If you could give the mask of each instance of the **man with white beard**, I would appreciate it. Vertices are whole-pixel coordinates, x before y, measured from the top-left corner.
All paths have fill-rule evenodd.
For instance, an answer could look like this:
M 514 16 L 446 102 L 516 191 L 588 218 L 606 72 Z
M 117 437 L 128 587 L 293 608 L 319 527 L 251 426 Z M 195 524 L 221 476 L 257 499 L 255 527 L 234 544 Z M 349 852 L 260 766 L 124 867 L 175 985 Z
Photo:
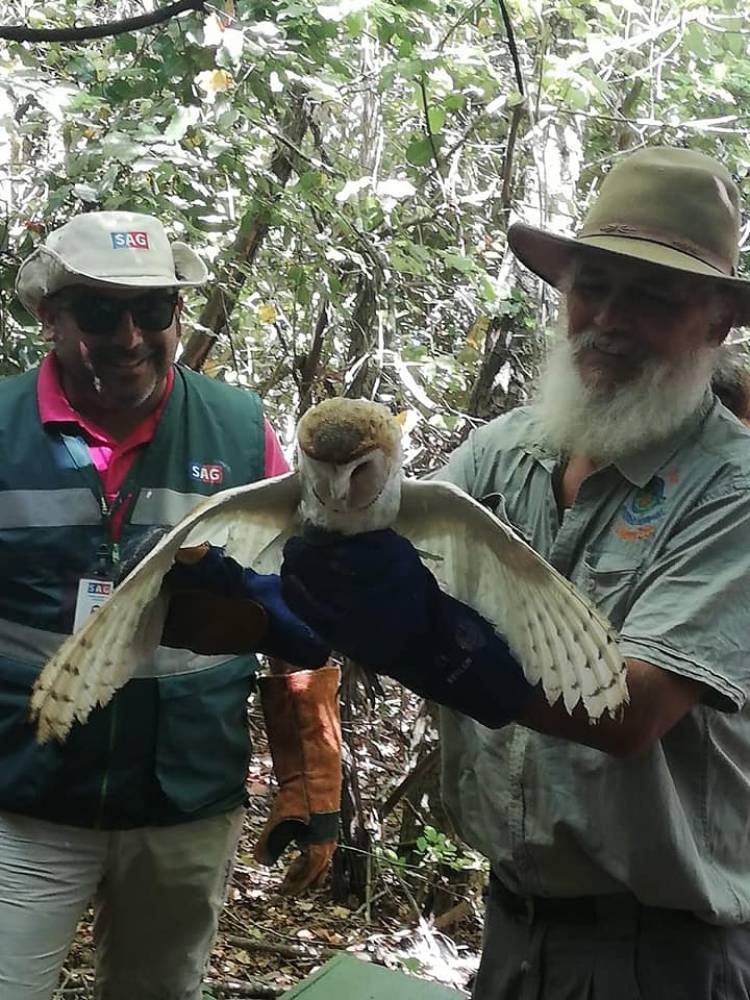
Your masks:
M 488 857 L 492 869 L 482 960 L 474 988 L 474 1000 L 699 1000 L 750 997 L 750 531 L 750 433 L 711 393 L 712 370 L 727 332 L 750 319 L 750 283 L 738 278 L 739 194 L 727 170 L 705 155 L 684 149 L 650 148 L 623 158 L 607 177 L 576 238 L 564 238 L 521 224 L 510 228 L 509 243 L 521 261 L 565 295 L 564 332 L 551 352 L 534 401 L 473 432 L 439 474 L 478 498 L 503 497 L 497 507 L 539 552 L 611 618 L 627 663 L 630 704 L 621 717 L 591 725 L 579 707 L 569 716 L 561 703 L 549 706 L 538 688 L 512 703 L 515 721 L 505 726 L 501 708 L 510 688 L 507 652 L 496 639 L 497 728 L 489 729 L 447 707 L 442 714 L 443 793 L 460 836 Z M 361 639 L 343 650 L 373 669 L 413 683 L 427 696 L 438 673 L 458 687 L 476 677 L 474 654 L 434 649 L 439 623 L 430 620 L 428 571 L 398 535 L 381 532 L 377 574 L 365 563 L 363 535 L 323 547 L 295 539 L 287 548 L 285 595 L 297 613 L 339 650 L 341 622 L 359 622 Z M 388 623 L 391 649 L 379 638 L 377 663 L 369 639 Z

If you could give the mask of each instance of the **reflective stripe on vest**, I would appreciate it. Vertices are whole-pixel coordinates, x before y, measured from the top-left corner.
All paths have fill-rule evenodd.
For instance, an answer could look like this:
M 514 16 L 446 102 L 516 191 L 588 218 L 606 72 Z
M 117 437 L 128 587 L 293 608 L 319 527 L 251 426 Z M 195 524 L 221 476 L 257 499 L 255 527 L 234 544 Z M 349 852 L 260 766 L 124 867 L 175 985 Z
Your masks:
M 0 618 L 0 655 L 12 659 L 26 662 L 39 664 L 47 660 L 57 649 L 67 636 L 62 634 L 45 631 Z
M 7 490 L 0 493 L 0 529 L 62 527 L 60 526 L 92 525 L 100 523 L 102 514 L 98 500 L 89 488 L 65 488 L 54 490 Z
M 11 659 L 40 665 L 53 655 L 67 636 L 59 633 L 48 632 L 0 618 L 0 655 Z M 231 655 L 202 656 L 185 650 L 162 647 L 158 647 L 152 661 L 140 664 L 132 676 L 140 678 L 164 677 L 199 672 L 225 663 L 237 657 Z

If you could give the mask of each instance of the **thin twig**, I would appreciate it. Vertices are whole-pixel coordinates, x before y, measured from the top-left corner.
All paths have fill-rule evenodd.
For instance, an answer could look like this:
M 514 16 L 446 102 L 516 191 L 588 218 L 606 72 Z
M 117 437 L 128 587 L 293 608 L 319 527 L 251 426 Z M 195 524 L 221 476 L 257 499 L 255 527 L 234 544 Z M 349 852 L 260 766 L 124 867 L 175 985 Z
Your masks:
M 257 951 L 265 953 L 276 954 L 286 958 L 316 960 L 320 958 L 327 959 L 339 954 L 342 949 L 333 949 L 311 942 L 303 946 L 271 942 L 232 934 L 227 934 L 224 939 L 229 943 L 237 946 L 247 951 Z M 315 954 L 310 953 L 310 948 L 315 948 Z
M 519 54 L 515 38 L 513 26 L 504 0 L 498 0 L 501 16 L 506 30 L 509 48 L 514 67 L 518 91 L 523 96 L 527 95 L 522 72 Z
M 226 982 L 210 979 L 204 982 L 204 986 L 206 986 L 219 997 L 233 997 L 237 1000 L 244 998 L 248 1000 L 256 1000 L 256 998 L 273 998 L 281 996 L 285 992 L 282 988 L 256 981 L 248 981 L 235 980 Z
M 176 0 L 176 2 L 150 13 L 98 25 L 88 25 L 76 28 L 36 29 L 23 26 L 0 26 L 0 39 L 15 41 L 38 42 L 78 42 L 123 34 L 158 25 L 187 11 L 205 12 L 204 0 Z
M 422 97 L 423 109 L 426 134 L 431 148 L 433 158 L 442 190 L 444 199 L 446 195 L 444 183 L 444 165 L 439 156 L 437 147 L 429 118 L 429 104 L 424 75 L 422 74 L 419 79 L 419 85 Z
M 469 10 L 464 12 L 450 27 L 438 43 L 436 48 L 437 52 L 441 52 L 451 37 L 460 26 L 467 22 L 484 2 L 484 0 L 477 0 Z

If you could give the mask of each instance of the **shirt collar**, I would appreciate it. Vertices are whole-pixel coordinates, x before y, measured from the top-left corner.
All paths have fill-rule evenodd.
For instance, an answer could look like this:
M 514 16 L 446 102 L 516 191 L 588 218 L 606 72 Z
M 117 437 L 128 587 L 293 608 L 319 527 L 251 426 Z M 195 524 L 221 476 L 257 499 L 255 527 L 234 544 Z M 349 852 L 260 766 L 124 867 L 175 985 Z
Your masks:
M 669 436 L 657 442 L 649 444 L 612 464 L 628 481 L 642 489 L 668 461 L 673 454 L 699 429 L 718 403 L 710 388 L 706 393 L 700 405 L 686 421 Z M 562 455 L 536 439 L 538 428 L 533 412 L 532 405 L 527 437 L 521 442 L 523 449 L 544 467 L 551 475 L 564 459 Z
M 40 367 L 37 385 L 37 396 L 40 418 L 43 424 L 55 422 L 81 422 L 81 414 L 74 410 L 64 393 L 60 378 L 55 353 L 51 352 L 43 360 Z
M 701 404 L 686 421 L 669 436 L 627 456 L 613 463 L 620 473 L 632 483 L 642 489 L 687 440 L 694 435 L 714 408 L 717 402 L 711 390 L 707 390 Z

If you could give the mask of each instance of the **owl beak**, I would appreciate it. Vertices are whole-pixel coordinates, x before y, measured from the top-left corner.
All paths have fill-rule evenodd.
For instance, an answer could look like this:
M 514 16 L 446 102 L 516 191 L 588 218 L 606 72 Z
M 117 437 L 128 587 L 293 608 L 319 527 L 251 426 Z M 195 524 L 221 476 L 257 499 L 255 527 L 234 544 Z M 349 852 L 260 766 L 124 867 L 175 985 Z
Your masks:
M 351 477 L 352 471 L 351 467 L 345 467 L 335 471 L 331 477 L 329 487 L 331 500 L 338 505 L 343 502 L 345 506 L 348 504 L 351 486 Z

